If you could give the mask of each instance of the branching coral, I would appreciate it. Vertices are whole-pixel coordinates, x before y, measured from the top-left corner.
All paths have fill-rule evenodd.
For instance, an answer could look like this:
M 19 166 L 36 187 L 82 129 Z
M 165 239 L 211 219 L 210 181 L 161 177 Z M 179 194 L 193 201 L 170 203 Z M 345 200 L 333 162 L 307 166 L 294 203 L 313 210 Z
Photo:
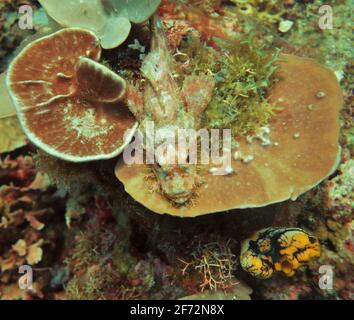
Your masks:
M 21 265 L 30 264 L 35 268 L 48 266 L 59 248 L 61 241 L 63 222 L 61 218 L 63 198 L 51 187 L 45 175 L 36 172 L 32 158 L 21 156 L 15 159 L 8 157 L 0 161 L 0 276 L 0 295 L 2 294 L 3 284 L 10 284 L 18 280 L 18 269 Z M 34 289 L 31 294 L 40 295 L 40 288 L 48 284 L 48 280 L 44 280 L 38 275 L 34 285 Z M 61 230 L 59 234 L 56 229 L 58 225 Z
M 224 243 L 218 242 L 207 243 L 203 245 L 199 243 L 196 249 L 192 254 L 192 259 L 189 263 L 181 259 L 180 260 L 183 264 L 182 272 L 183 276 L 187 272 L 197 271 L 201 278 L 200 289 L 202 292 L 206 289 L 213 290 L 222 289 L 227 290 L 238 283 L 234 281 L 233 272 L 236 267 L 236 256 L 232 253 L 230 241 Z

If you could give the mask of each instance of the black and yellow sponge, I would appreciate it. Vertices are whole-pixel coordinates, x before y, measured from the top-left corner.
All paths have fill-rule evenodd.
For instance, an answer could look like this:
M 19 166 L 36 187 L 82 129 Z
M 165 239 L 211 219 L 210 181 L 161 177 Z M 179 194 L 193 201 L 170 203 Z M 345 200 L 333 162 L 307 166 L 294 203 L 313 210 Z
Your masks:
M 312 259 L 320 255 L 320 245 L 317 238 L 308 234 L 307 232 L 299 228 L 267 228 L 254 233 L 251 238 L 245 240 L 242 245 L 240 260 L 242 268 L 255 277 L 264 279 L 271 277 L 274 272 L 282 272 L 289 276 L 293 276 L 298 268 Z

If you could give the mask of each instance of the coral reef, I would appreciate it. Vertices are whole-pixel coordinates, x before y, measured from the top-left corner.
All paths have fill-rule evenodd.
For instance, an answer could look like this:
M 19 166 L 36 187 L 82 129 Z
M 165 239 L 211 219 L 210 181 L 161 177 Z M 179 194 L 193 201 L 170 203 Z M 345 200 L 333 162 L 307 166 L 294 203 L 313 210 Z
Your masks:
M 260 127 L 268 125 L 269 120 L 274 112 L 275 106 L 270 105 L 265 96 L 266 90 L 270 90 L 273 81 L 276 81 L 272 77 L 276 68 L 275 61 L 278 57 L 278 51 L 273 52 L 266 49 L 261 48 L 259 43 L 249 35 L 249 39 L 244 39 L 231 44 L 225 53 L 218 53 L 213 48 L 204 46 L 197 37 L 192 37 L 189 44 L 183 50 L 183 42 L 181 52 L 188 57 L 190 57 L 187 72 L 191 74 L 200 74 L 206 71 L 215 75 L 216 81 L 216 88 L 212 99 L 207 109 L 205 125 L 214 128 L 225 128 L 232 127 L 234 136 L 242 135 L 257 132 Z
M 202 247 L 200 243 L 192 253 L 191 262 L 180 260 L 184 265 L 182 271 L 183 276 L 191 267 L 199 272 L 201 279 L 200 287 L 202 292 L 207 288 L 215 291 L 219 289 L 229 289 L 239 283 L 233 278 L 233 272 L 236 267 L 236 256 L 232 253 L 233 251 L 229 241 L 223 244 L 220 240 L 216 242 L 204 244 Z
M 35 170 L 33 159 L 29 156 L 20 156 L 15 158 L 7 157 L 0 161 L 0 214 L 1 218 L 0 227 L 0 296 L 6 298 L 10 293 L 8 286 L 17 281 L 18 275 L 18 269 L 21 265 L 30 264 L 38 271 L 38 276 L 33 285 L 33 289 L 26 292 L 18 292 L 16 287 L 11 290 L 16 298 L 25 297 L 29 298 L 34 297 L 43 298 L 49 290 L 53 291 L 50 286 L 51 276 L 49 267 L 59 263 L 58 259 L 63 241 L 63 231 L 64 221 L 62 216 L 65 202 L 64 194 L 58 192 L 51 186 L 47 177 Z
M 285 53 L 314 58 L 334 71 L 343 92 L 344 103 L 340 116 L 340 166 L 324 168 L 328 177 L 322 182 L 317 182 L 325 176 L 322 172 L 312 187 L 294 201 L 290 200 L 260 208 L 236 209 L 193 219 L 154 214 L 127 194 L 113 173 L 118 158 L 78 164 L 64 161 L 36 149 L 25 140 L 14 117 L 0 118 L 0 299 L 289 299 L 340 299 L 353 300 L 353 164 L 353 69 L 351 44 L 348 40 L 351 36 L 349 1 L 328 1 L 334 12 L 334 29 L 320 30 L 318 22 L 321 15 L 318 11 L 324 1 L 289 1 L 259 0 L 205 1 L 163 0 L 158 11 L 166 34 L 168 47 L 173 57 L 171 75 L 181 89 L 186 77 L 212 75 L 216 78 L 216 89 L 206 113 L 198 119 L 205 125 L 214 128 L 232 124 L 235 135 L 247 135 L 245 146 L 266 150 L 279 148 L 270 127 L 275 115 L 282 114 L 286 101 L 268 100 L 269 89 L 280 88 L 275 61 Z M 120 40 L 124 41 L 116 49 L 103 51 L 101 63 L 142 92 L 149 85 L 140 70 L 153 48 L 148 23 L 131 25 L 128 18 L 129 29 Z M 35 31 L 24 31 L 17 28 L 17 8 L 23 1 L 5 0 L 0 5 L 0 70 L 5 71 L 10 61 L 26 43 L 20 45 L 21 40 L 41 29 L 35 22 Z M 326 120 L 324 127 L 337 133 L 337 123 L 328 124 L 334 117 L 328 112 L 328 89 L 324 97 L 313 83 L 316 92 L 308 97 L 312 101 L 298 114 Z M 261 168 L 252 149 L 238 148 L 234 158 L 235 172 L 226 178 L 230 183 L 241 174 L 236 168 Z M 296 120 L 286 125 L 289 144 L 284 149 L 291 160 L 295 160 L 291 151 L 303 143 L 306 131 L 293 130 Z M 25 264 L 32 265 L 35 278 L 33 288 L 24 291 L 18 287 L 19 267 Z M 310 148 L 304 148 L 303 158 L 312 174 L 321 166 L 315 161 L 305 161 L 310 154 L 320 154 L 318 138 L 326 133 L 317 132 Z M 233 191 L 232 197 L 245 198 L 241 191 L 253 177 L 248 173 L 243 185 L 233 189 L 223 182 L 218 185 L 219 192 Z M 294 181 L 307 176 L 306 171 L 293 166 L 282 177 Z M 333 271 L 333 287 L 322 288 L 323 266 Z M 262 276 L 261 268 L 270 256 L 275 263 L 272 277 Z M 255 263 L 254 257 L 263 253 L 260 266 L 251 274 L 244 270 Z M 46 16 L 36 1 L 25 1 L 32 4 L 39 20 Z M 294 264 L 293 254 L 303 249 L 306 256 L 299 264 Z M 329 143 L 334 149 L 326 153 L 331 163 L 338 151 L 335 143 Z M 282 237 L 292 240 L 297 237 L 299 246 L 288 240 L 282 248 L 276 241 Z M 279 157 L 272 154 L 270 166 L 280 166 Z M 290 86 L 281 87 L 277 93 L 297 91 Z M 291 70 L 298 71 L 297 64 L 309 60 L 297 58 Z M 285 189 L 273 186 L 266 189 L 278 194 Z M 257 234 L 252 241 L 248 236 L 260 230 L 269 230 Z M 301 98 L 307 97 L 305 91 L 299 84 Z M 148 196 L 158 205 L 154 193 L 148 192 Z M 265 181 L 275 181 L 271 175 L 263 177 Z M 208 196 L 212 200 L 216 193 L 212 191 Z M 232 46 L 226 45 L 231 36 Z M 175 8 L 191 8 L 179 11 Z M 333 134 L 333 142 L 339 138 Z M 310 246 L 313 254 L 307 254 Z
M 22 128 L 31 142 L 52 155 L 68 161 L 81 162 L 111 158 L 119 154 L 129 141 L 124 136 L 125 130 L 136 127 L 134 117 L 118 104 L 125 92 L 125 81 L 106 67 L 96 62 L 102 55 L 97 36 L 87 30 L 76 28 L 67 28 L 30 43 L 14 60 L 8 68 L 6 82 Z M 56 42 L 61 44 L 60 48 L 51 49 Z M 58 140 L 56 136 L 61 136 L 66 143 Z M 97 87 L 102 89 L 95 93 Z M 70 46 L 75 42 L 77 46 Z M 105 123 L 105 128 L 100 124 Z
M 328 180 L 324 185 L 324 191 L 326 195 L 326 205 L 329 211 L 333 213 L 333 218 L 343 223 L 347 223 L 350 222 L 352 213 L 354 208 L 354 159 L 349 159 L 340 166 L 338 170 L 339 172 L 337 176 L 332 179 Z
M 104 1 L 92 0 L 79 2 L 70 0 L 62 1 L 59 5 L 56 1 L 50 0 L 38 0 L 46 10 L 49 16 L 51 17 L 61 25 L 65 27 L 78 27 L 87 29 L 93 31 L 100 39 L 101 46 L 105 49 L 111 49 L 115 48 L 124 42 L 127 38 L 131 30 L 131 22 L 136 24 L 145 22 L 156 10 L 160 4 L 160 0 L 140 0 L 126 1 L 108 0 Z M 66 10 L 69 6 L 71 11 Z M 115 27 L 119 24 L 119 28 Z
M 21 1 L 2 1 L 0 4 L 0 43 L 1 47 L 0 52 L 0 60 L 1 62 L 0 67 L 0 71 L 3 72 L 6 68 L 6 64 L 11 54 L 17 47 L 26 36 L 27 31 L 19 29 L 17 25 L 18 21 L 17 12 L 17 8 Z

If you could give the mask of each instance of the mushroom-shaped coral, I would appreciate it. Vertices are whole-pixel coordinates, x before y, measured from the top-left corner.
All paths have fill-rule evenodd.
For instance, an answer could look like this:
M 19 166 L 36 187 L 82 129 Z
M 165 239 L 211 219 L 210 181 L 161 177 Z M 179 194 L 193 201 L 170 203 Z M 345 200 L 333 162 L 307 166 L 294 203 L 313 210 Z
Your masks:
M 61 25 L 67 27 L 78 27 L 88 29 L 94 32 L 100 39 L 101 44 L 104 49 L 111 49 L 116 47 L 125 41 L 129 34 L 131 29 L 131 22 L 136 23 L 141 23 L 147 20 L 156 10 L 160 4 L 160 0 L 84 0 L 80 1 L 74 0 L 64 0 L 60 1 L 54 0 L 40 0 L 41 5 L 45 8 L 49 16 Z
M 265 279 L 271 277 L 274 272 L 282 272 L 289 276 L 293 276 L 298 268 L 308 262 L 313 258 L 320 256 L 320 246 L 317 238 L 298 228 L 267 228 L 259 231 L 243 242 L 241 250 L 240 260 L 242 268 L 253 276 L 259 278 Z
M 339 135 L 339 112 L 342 105 L 342 93 L 334 73 L 313 60 L 289 55 L 281 55 L 278 63 L 279 67 L 275 75 L 279 80 L 269 93 L 269 102 L 282 108 L 270 121 L 269 125 L 253 136 L 237 138 L 239 143 L 238 148 L 232 150 L 232 162 L 225 175 L 212 175 L 213 168 L 220 167 L 211 164 L 199 172 L 203 183 L 197 191 L 197 196 L 191 204 L 177 207 L 159 192 L 152 192 L 146 185 L 146 165 L 126 165 L 122 162 L 117 165 L 116 175 L 123 183 L 127 192 L 135 199 L 154 212 L 186 217 L 191 217 L 238 208 L 259 207 L 286 200 L 290 198 L 295 200 L 299 195 L 314 187 L 333 172 L 338 165 L 340 156 Z
M 136 127 L 135 120 L 126 107 L 118 103 L 125 93 L 125 81 L 109 69 L 95 61 L 100 59 L 101 51 L 98 39 L 92 32 L 77 28 L 67 28 L 33 42 L 26 47 L 22 51 L 10 65 L 7 76 L 7 83 L 9 91 L 16 108 L 18 117 L 25 133 L 33 143 L 48 153 L 59 158 L 70 161 L 79 162 L 110 158 L 118 155 L 129 141 L 131 137 L 124 137 L 126 130 Z

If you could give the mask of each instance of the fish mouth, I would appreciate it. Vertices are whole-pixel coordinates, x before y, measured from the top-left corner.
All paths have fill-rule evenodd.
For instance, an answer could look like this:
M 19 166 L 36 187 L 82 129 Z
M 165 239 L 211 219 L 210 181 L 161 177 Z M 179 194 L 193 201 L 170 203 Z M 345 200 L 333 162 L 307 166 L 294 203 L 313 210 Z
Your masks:
M 191 199 L 193 192 L 183 192 L 178 194 L 170 195 L 165 193 L 166 197 L 173 202 L 179 205 L 182 205 L 189 201 Z

